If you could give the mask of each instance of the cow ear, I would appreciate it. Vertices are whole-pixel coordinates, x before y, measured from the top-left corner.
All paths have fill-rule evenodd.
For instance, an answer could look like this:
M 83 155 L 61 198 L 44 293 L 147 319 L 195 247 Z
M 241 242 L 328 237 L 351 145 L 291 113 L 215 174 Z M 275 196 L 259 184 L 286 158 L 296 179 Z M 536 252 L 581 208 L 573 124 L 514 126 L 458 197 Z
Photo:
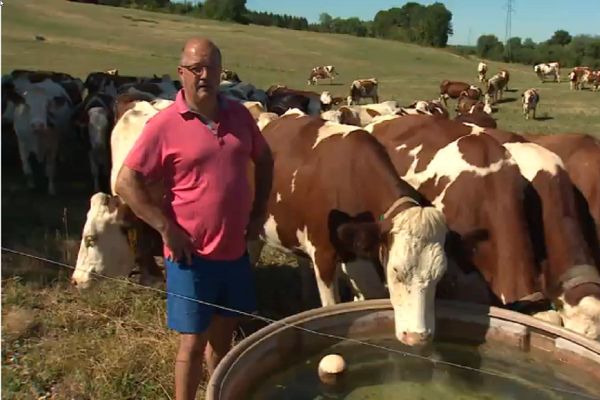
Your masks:
M 131 208 L 127 205 L 117 196 L 111 196 L 108 201 L 109 202 L 108 206 L 111 213 L 116 213 L 115 219 L 118 224 L 125 227 L 129 227 L 133 226 L 136 217 Z

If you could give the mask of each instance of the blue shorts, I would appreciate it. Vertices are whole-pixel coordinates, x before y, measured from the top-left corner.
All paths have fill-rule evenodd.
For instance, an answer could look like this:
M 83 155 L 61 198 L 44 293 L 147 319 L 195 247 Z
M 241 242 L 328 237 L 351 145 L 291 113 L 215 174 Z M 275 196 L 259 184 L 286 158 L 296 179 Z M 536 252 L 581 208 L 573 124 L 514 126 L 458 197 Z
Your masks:
M 249 313 L 255 313 L 257 307 L 256 302 L 255 279 L 247 252 L 241 258 L 231 261 L 219 261 L 209 260 L 194 254 L 191 265 L 165 260 L 167 297 L 167 327 L 181 333 L 201 333 L 208 328 L 213 314 L 230 317 L 241 317 L 241 314 L 197 302 L 189 299 L 193 299 Z

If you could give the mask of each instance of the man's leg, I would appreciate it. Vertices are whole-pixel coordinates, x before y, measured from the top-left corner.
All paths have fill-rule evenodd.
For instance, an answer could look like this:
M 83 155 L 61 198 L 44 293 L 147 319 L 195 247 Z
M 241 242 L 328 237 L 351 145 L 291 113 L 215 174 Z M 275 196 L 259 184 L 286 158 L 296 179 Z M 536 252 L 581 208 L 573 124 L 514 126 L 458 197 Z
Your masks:
M 167 287 L 167 326 L 180 334 L 180 341 L 175 364 L 175 400 L 194 400 L 199 384 L 203 378 L 203 356 L 206 346 L 211 318 L 214 313 L 214 308 L 203 303 L 215 304 L 217 296 L 219 283 L 211 264 L 195 256 L 191 266 L 165 260 Z
M 232 344 L 233 334 L 239 322 L 239 318 L 215 314 L 212 318 L 208 331 L 208 344 L 205 348 L 205 355 L 209 376 L 212 375 L 217 366 L 221 360 L 227 353 L 230 349 Z
M 175 364 L 175 400 L 194 400 L 196 397 L 197 389 L 203 376 L 203 354 L 207 341 L 207 332 L 200 334 L 180 334 L 180 342 Z

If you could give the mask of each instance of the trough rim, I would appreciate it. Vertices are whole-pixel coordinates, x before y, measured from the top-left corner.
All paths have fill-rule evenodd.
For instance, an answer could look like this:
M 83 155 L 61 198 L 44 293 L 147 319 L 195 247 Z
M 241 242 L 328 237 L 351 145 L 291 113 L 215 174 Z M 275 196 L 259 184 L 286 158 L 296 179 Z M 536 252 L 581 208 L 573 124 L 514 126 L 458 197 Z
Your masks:
M 294 328 L 287 325 L 296 325 L 300 326 L 317 318 L 323 318 L 356 312 L 381 311 L 389 311 L 393 309 L 390 299 L 374 299 L 368 300 L 342 303 L 329 306 L 316 308 L 297 313 L 276 321 L 258 330 L 237 343 L 226 355 L 221 361 L 211 376 L 206 388 L 205 400 L 220 400 L 221 391 L 230 369 L 238 358 L 248 350 L 282 331 Z M 435 309 L 436 320 L 452 320 L 461 315 L 465 315 L 500 320 L 519 324 L 528 328 L 538 330 L 551 339 L 562 338 L 600 356 L 600 343 L 569 330 L 551 324 L 528 315 L 494 306 L 450 300 L 436 300 Z

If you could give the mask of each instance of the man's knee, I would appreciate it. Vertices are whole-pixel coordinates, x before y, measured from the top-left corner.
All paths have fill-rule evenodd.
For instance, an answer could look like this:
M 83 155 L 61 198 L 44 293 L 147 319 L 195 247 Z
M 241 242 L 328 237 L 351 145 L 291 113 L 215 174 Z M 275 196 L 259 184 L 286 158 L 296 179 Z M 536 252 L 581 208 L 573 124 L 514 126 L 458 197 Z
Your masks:
M 178 359 L 193 359 L 202 357 L 207 341 L 207 336 L 206 332 L 201 334 L 181 334 L 180 338 Z

